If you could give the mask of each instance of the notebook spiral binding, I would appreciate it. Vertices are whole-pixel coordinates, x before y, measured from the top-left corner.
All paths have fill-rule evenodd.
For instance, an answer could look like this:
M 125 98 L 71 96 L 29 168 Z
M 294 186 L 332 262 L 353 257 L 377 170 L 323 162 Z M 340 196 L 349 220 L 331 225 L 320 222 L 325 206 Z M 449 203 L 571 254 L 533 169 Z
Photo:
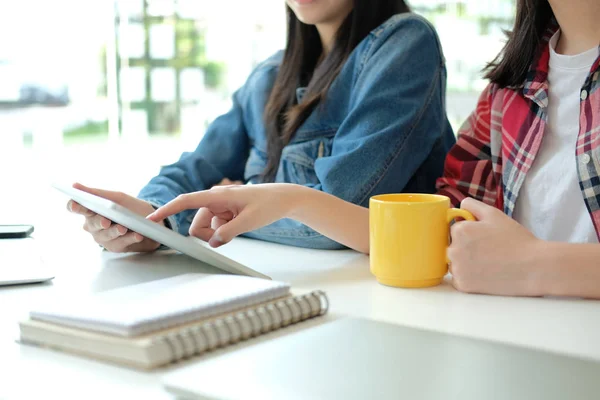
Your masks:
M 205 323 L 183 329 L 156 339 L 155 344 L 166 343 L 170 351 L 170 363 L 174 362 L 245 340 L 311 318 L 325 314 L 329 308 L 329 301 L 324 291 L 315 291 L 308 294 L 288 298 L 266 304 Z

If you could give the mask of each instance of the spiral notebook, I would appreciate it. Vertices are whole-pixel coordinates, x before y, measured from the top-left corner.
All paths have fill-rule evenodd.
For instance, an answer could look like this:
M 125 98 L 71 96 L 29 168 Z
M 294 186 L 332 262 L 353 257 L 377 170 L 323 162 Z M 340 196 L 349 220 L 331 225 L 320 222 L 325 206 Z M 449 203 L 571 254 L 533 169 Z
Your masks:
M 316 291 L 300 295 L 291 295 L 289 284 L 244 276 L 226 275 L 185 274 L 179 276 L 112 290 L 85 297 L 69 298 L 41 306 L 30 312 L 29 319 L 20 323 L 21 342 L 42 346 L 142 369 L 152 369 L 263 334 L 326 313 L 328 308 L 326 293 Z

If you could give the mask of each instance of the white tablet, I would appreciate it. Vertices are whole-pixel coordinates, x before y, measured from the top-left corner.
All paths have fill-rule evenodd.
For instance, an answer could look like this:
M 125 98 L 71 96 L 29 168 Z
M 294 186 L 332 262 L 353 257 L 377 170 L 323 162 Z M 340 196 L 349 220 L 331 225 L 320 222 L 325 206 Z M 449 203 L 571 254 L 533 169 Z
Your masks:
M 229 273 L 268 279 L 272 279 L 217 252 L 206 243 L 197 238 L 184 236 L 162 225 L 146 219 L 111 201 L 65 185 L 53 184 L 53 187 L 66 194 L 73 200 L 92 211 L 114 222 L 157 242 Z

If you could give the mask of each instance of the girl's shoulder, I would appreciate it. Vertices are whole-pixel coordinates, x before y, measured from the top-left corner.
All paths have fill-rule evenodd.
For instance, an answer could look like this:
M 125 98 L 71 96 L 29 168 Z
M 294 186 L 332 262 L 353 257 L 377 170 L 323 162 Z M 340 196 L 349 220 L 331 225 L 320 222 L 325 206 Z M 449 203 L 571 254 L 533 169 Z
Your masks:
M 389 52 L 390 57 L 398 56 L 402 56 L 401 51 L 407 51 L 425 53 L 431 56 L 436 56 L 442 64 L 444 61 L 442 47 L 435 27 L 426 19 L 418 14 L 410 12 L 395 15 L 373 30 L 360 44 L 357 49 L 359 54 L 359 58 L 364 62 L 376 52 L 382 51 Z
M 243 104 L 249 104 L 246 102 L 259 102 L 257 103 L 267 102 L 266 97 L 271 91 L 273 86 L 283 58 L 283 51 L 279 51 L 260 63 L 255 67 L 247 78 L 245 82 L 236 93 L 238 100 Z
M 375 38 L 386 38 L 393 35 L 402 33 L 404 35 L 409 32 L 420 34 L 427 34 L 437 38 L 437 33 L 435 27 L 427 19 L 420 15 L 412 12 L 408 12 L 395 15 L 390 18 L 370 33 Z
M 284 51 L 280 50 L 262 62 L 257 65 L 252 72 L 249 77 L 247 83 L 253 85 L 264 83 L 265 84 L 270 84 L 274 81 L 280 66 L 282 62 L 283 58 Z

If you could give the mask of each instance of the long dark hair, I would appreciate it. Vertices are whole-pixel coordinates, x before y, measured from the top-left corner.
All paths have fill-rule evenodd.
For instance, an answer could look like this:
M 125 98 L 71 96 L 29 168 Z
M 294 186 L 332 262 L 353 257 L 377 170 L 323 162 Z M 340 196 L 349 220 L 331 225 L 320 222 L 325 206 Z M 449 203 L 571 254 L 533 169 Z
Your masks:
M 266 125 L 268 160 L 263 176 L 263 182 L 273 181 L 278 168 L 283 148 L 290 142 L 298 128 L 302 125 L 325 96 L 330 86 L 339 73 L 351 52 L 371 31 L 395 14 L 409 12 L 409 8 L 403 0 L 354 0 L 353 8 L 340 27 L 336 35 L 334 46 L 326 57 L 317 65 L 323 49 L 316 26 L 302 23 L 287 5 L 287 44 L 283 59 L 265 110 L 264 116 Z M 306 85 L 307 89 L 301 102 L 297 104 L 296 89 Z
M 555 17 L 548 0 L 518 0 L 516 18 L 513 30 L 508 33 L 508 40 L 500 53 L 486 68 L 486 78 L 504 88 L 518 86 L 523 84 L 531 66 L 537 56 L 544 33 L 550 23 Z

